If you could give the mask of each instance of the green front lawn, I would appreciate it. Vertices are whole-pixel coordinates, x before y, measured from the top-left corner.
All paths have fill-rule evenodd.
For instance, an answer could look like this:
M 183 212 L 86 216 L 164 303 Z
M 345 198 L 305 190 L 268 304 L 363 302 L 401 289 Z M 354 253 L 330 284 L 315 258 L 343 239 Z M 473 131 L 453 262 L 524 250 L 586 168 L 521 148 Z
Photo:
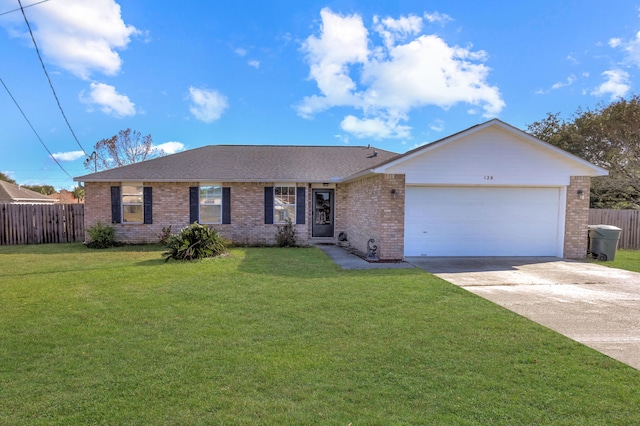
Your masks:
M 596 262 L 598 263 L 615 268 L 628 270 L 631 271 L 640 272 L 640 250 L 617 250 L 614 261 L 608 262 Z
M 94 251 L 77 244 L 0 247 L 0 424 L 381 424 L 497 424 L 610 425 L 637 424 L 640 414 L 640 372 L 527 320 L 420 270 L 341 271 L 318 249 L 235 248 L 227 257 L 192 263 L 162 262 L 159 247 L 125 247 Z

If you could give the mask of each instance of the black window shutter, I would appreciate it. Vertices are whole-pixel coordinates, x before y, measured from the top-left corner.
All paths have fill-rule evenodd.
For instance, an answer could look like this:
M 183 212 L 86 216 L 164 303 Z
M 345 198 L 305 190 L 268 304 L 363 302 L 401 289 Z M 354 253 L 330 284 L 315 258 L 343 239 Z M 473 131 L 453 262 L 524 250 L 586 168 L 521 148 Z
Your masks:
M 190 187 L 189 190 L 190 198 L 189 202 L 190 212 L 190 224 L 194 223 L 199 221 L 199 187 Z
M 143 187 L 143 202 L 144 220 L 144 224 L 152 224 L 152 216 L 153 218 L 152 209 L 152 187 Z
M 305 187 L 296 187 L 296 224 L 305 224 Z
M 264 187 L 264 218 L 265 224 L 273 224 L 274 220 L 273 215 L 274 202 L 273 197 L 274 196 L 273 191 L 273 187 Z
M 222 187 L 222 224 L 231 224 L 231 187 Z
M 121 223 L 121 186 L 111 186 L 111 203 L 112 223 Z

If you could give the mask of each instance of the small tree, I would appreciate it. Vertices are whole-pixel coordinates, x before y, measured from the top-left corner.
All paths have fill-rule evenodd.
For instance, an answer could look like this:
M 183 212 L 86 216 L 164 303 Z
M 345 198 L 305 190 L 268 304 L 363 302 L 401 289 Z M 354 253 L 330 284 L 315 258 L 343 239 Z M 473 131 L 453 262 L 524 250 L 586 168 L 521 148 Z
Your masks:
M 82 203 L 80 202 L 84 201 L 84 188 L 82 185 L 78 185 L 80 186 L 75 187 L 72 192 L 73 197 L 77 200 L 78 203 Z
M 0 180 L 8 182 L 14 184 L 16 184 L 16 181 L 12 179 L 6 174 L 2 172 L 0 172 Z
M 101 140 L 95 144 L 94 151 L 89 158 L 86 159 L 84 163 L 85 168 L 92 171 L 96 171 L 109 169 L 139 162 L 166 154 L 162 150 L 154 149 L 151 134 L 144 136 L 138 131 L 128 128 L 109 138 Z
M 54 187 L 50 185 L 22 185 L 22 187 L 44 195 L 51 195 L 56 193 L 56 191 Z

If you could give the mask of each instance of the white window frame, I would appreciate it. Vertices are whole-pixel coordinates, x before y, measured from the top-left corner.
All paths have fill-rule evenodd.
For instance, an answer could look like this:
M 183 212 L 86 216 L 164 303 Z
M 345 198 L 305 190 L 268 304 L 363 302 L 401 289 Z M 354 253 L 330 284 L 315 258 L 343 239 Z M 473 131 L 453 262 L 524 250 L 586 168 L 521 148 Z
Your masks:
M 218 183 L 202 183 L 199 185 L 198 196 L 199 201 L 198 204 L 198 213 L 199 223 L 204 224 L 222 224 L 223 208 L 223 188 L 222 184 Z M 210 207 L 213 206 L 219 206 L 219 221 L 202 221 L 202 207 Z M 219 188 L 219 197 L 214 196 L 209 199 L 203 199 L 202 194 L 203 188 Z
M 274 224 L 286 224 L 289 218 L 294 225 L 296 223 L 297 187 L 295 183 L 285 183 L 283 184 L 275 184 L 273 190 L 273 200 L 274 210 L 273 214 Z M 287 194 L 278 193 L 280 188 L 281 193 L 283 188 L 287 188 Z M 287 210 L 291 215 L 286 215 Z M 288 192 L 292 191 L 292 193 Z
M 144 223 L 144 187 L 142 183 L 129 183 L 125 184 L 121 184 L 121 222 L 124 224 L 140 224 Z M 132 216 L 129 214 L 125 214 L 125 209 L 136 206 L 139 206 L 140 214 L 139 220 L 127 220 L 127 216 Z M 135 188 L 134 192 L 127 188 Z M 139 196 L 139 202 L 134 198 Z

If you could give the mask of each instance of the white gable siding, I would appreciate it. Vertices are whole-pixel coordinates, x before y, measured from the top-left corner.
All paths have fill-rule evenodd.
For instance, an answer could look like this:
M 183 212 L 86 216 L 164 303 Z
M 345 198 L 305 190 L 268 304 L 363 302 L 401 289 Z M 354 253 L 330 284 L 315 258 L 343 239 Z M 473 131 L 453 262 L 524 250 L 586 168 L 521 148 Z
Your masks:
M 587 168 L 556 153 L 548 147 L 534 143 L 524 138 L 496 127 L 489 127 L 430 149 L 426 148 L 424 152 L 399 164 L 384 169 L 384 173 L 406 174 L 406 184 L 465 185 L 520 186 L 565 186 L 569 184 L 570 176 L 592 175 Z

